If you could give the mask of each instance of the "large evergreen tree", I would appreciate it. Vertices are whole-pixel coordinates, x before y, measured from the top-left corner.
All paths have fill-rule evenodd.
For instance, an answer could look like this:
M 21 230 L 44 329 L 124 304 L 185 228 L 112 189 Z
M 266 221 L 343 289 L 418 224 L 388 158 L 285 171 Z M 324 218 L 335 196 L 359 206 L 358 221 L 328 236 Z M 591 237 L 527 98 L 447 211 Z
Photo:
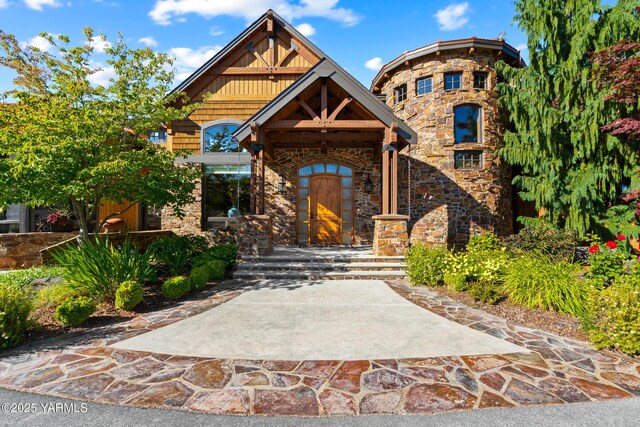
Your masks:
M 523 68 L 515 68 L 501 62 L 497 65 L 505 81 L 499 86 L 501 104 L 510 117 L 510 129 L 505 134 L 505 145 L 500 154 L 509 164 L 518 166 L 522 173 L 514 179 L 524 200 L 534 201 L 549 221 L 580 233 L 588 231 L 598 216 L 604 212 L 609 201 L 615 199 L 624 180 L 632 174 L 638 161 L 638 145 L 601 131 L 601 127 L 615 121 L 619 116 L 619 105 L 606 101 L 607 93 L 595 78 L 591 55 L 626 38 L 637 39 L 640 23 L 637 13 L 638 0 L 621 0 L 613 6 L 605 6 L 598 0 L 518 0 L 515 4 L 517 13 L 515 19 L 519 27 L 528 36 L 529 65 Z

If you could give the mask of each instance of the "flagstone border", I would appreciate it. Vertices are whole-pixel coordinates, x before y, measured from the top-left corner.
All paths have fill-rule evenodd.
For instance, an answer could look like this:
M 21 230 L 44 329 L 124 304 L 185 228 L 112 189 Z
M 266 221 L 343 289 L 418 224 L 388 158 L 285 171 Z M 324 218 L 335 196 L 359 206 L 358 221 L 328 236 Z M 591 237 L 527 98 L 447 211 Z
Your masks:
M 423 288 L 413 288 L 403 281 L 389 284 L 397 293 L 415 304 L 455 322 L 524 347 L 527 352 L 497 355 L 459 356 L 383 360 L 279 361 L 212 359 L 114 349 L 109 344 L 167 325 L 210 309 L 231 299 L 251 288 L 247 285 L 227 284 L 206 291 L 203 299 L 188 301 L 159 312 L 146 314 L 113 328 L 112 334 L 82 344 L 8 357 L 0 360 L 0 387 L 111 404 L 171 408 L 218 414 L 237 415 L 259 414 L 282 415 L 426 414 L 451 410 L 596 401 L 640 396 L 640 361 L 610 352 L 593 350 L 586 344 L 522 326 L 474 309 Z

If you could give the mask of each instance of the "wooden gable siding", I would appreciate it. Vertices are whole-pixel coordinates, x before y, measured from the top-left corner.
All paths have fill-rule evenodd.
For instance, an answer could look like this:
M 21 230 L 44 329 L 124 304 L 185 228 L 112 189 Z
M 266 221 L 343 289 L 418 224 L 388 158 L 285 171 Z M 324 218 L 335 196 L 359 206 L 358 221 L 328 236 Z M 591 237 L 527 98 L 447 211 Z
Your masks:
M 168 131 L 168 148 L 173 151 L 186 150 L 196 154 L 200 154 L 200 126 L 208 122 L 223 119 L 247 120 L 276 96 L 292 84 L 302 73 L 268 75 L 247 71 L 247 74 L 216 74 L 228 67 L 254 69 L 265 68 L 265 63 L 270 64 L 269 42 L 266 36 L 252 46 L 260 59 L 252 52 L 246 50 L 247 40 L 240 44 L 236 50 L 231 52 L 228 57 L 236 55 L 237 60 L 230 62 L 227 58 L 223 58 L 218 66 L 195 82 L 187 91 L 193 100 L 197 101 L 206 100 L 202 106 L 189 115 L 187 119 L 175 122 Z M 293 38 L 281 29 L 277 34 L 274 45 L 273 60 L 274 66 L 281 58 L 285 58 L 280 67 L 308 70 L 320 60 L 312 55 L 299 40 Z M 289 52 L 292 42 L 301 47 L 299 51 Z M 194 88 L 204 87 L 196 93 L 189 93 Z M 253 34 L 250 38 L 260 37 L 259 32 Z

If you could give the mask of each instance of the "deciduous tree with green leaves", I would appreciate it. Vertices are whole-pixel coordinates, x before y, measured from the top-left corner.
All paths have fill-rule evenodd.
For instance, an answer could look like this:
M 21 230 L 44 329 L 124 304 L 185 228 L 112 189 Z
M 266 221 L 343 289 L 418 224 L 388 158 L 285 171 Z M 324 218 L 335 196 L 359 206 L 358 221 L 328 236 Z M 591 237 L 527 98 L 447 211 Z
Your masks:
M 82 238 L 86 238 L 100 206 L 105 200 L 128 204 L 129 208 L 138 203 L 159 206 L 172 206 L 179 214 L 184 205 L 192 201 L 195 179 L 200 173 L 193 168 L 176 165 L 174 154 L 149 142 L 146 136 L 163 124 L 185 118 L 198 104 L 186 104 L 185 94 L 168 92 L 173 80 L 170 57 L 147 49 L 131 49 L 119 38 L 105 49 L 106 65 L 102 70 L 94 59 L 92 43 L 98 36 L 90 29 L 84 29 L 84 43 L 72 47 L 69 37 L 44 35 L 52 46 L 51 53 L 31 47 L 22 47 L 13 35 L 0 32 L 0 65 L 15 72 L 14 89 L 4 93 L 0 102 L 0 207 L 13 203 L 24 203 L 29 206 L 70 205 L 80 224 Z M 97 77 L 111 76 L 107 82 L 97 84 Z M 94 228 L 99 231 L 108 217 Z
M 633 174 L 638 162 L 639 147 L 636 141 L 626 140 L 602 131 L 602 127 L 613 122 L 620 117 L 619 104 L 607 99 L 608 92 L 594 77 L 592 54 L 625 39 L 637 40 L 639 36 L 640 18 L 636 10 L 638 0 L 620 0 L 614 5 L 604 5 L 598 0 L 519 0 L 515 2 L 516 14 L 515 21 L 528 38 L 529 65 L 522 68 L 512 67 L 502 61 L 496 65 L 504 80 L 499 86 L 500 100 L 510 119 L 509 128 L 504 137 L 505 145 L 500 154 L 507 163 L 518 166 L 521 172 L 514 180 L 524 200 L 534 201 L 548 220 L 560 226 L 584 234 L 606 210 L 608 203 L 619 195 L 622 183 Z

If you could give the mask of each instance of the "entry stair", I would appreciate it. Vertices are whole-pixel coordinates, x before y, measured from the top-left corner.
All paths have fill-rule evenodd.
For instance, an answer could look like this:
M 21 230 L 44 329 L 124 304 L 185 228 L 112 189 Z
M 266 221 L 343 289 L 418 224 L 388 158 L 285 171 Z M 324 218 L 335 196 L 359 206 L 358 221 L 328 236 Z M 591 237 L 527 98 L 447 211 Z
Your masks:
M 272 255 L 260 256 L 242 256 L 233 275 L 234 279 L 253 280 L 275 279 L 280 280 L 348 280 L 352 279 L 365 280 L 398 280 L 404 278 L 406 265 L 402 256 L 379 256 L 373 255 L 371 246 L 360 246 L 356 247 L 276 247 Z

